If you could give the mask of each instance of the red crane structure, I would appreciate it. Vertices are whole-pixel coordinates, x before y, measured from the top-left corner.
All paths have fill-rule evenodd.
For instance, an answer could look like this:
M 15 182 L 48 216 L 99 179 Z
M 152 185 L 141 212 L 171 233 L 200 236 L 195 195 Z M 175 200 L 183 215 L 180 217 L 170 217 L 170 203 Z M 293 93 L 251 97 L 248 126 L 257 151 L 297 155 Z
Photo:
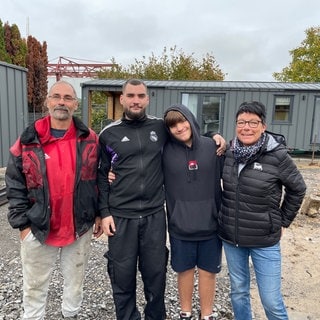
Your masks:
M 87 77 L 89 78 L 93 78 L 97 77 L 98 73 L 116 65 L 110 63 L 92 62 L 84 62 L 86 60 L 81 60 L 82 62 L 78 62 L 74 60 L 81 61 L 79 59 L 63 57 L 59 57 L 57 63 L 48 63 L 47 67 L 48 71 L 48 76 L 56 76 L 56 81 L 58 81 L 64 76 L 72 77 L 77 78 L 83 78 Z

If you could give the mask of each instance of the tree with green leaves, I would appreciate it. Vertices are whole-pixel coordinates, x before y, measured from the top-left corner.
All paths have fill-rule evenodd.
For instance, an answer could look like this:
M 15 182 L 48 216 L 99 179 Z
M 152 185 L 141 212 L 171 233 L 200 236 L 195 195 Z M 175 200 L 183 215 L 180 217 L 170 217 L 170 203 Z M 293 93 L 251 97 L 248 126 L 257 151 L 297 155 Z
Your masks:
M 7 22 L 3 25 L 0 19 L 0 60 L 12 64 L 27 68 L 28 69 L 27 76 L 28 107 L 30 112 L 43 112 L 44 103 L 47 93 L 47 77 L 48 73 L 47 68 L 48 61 L 47 52 L 47 46 L 46 42 L 40 43 L 36 38 L 29 36 L 27 40 L 22 38 L 18 27 L 16 24 L 11 25 Z
M 165 46 L 161 56 L 156 56 L 153 52 L 149 58 L 143 56 L 141 60 L 135 59 L 135 62 L 127 67 L 124 67 L 116 63 L 114 57 L 112 60 L 113 67 L 109 70 L 99 73 L 99 78 L 109 78 L 126 79 L 130 77 L 153 80 L 224 80 L 225 74 L 221 71 L 213 55 L 208 54 L 200 61 L 195 58 L 193 53 L 188 55 L 174 46 L 168 50 Z
M 276 80 L 286 82 L 320 82 L 320 27 L 311 27 L 305 31 L 306 35 L 305 40 L 301 44 L 301 46 L 289 51 L 292 57 L 292 61 L 289 66 L 282 69 L 282 72 L 276 73 L 278 72 L 273 73 L 273 76 Z
M 0 61 L 3 61 L 8 63 L 12 63 L 12 60 L 9 53 L 7 52 L 6 47 L 6 46 L 5 27 L 0 18 Z
M 20 32 L 17 25 L 15 24 L 14 24 L 10 26 L 8 22 L 4 24 L 4 40 L 6 53 L 8 54 L 10 58 L 9 59 L 10 63 L 20 66 L 25 67 L 25 57 L 27 49 L 26 46 L 25 40 L 21 38 Z
M 24 67 L 26 66 L 25 57 L 27 52 L 27 48 L 25 40 L 21 38 L 20 32 L 17 25 L 13 24 L 10 28 L 10 35 L 11 33 L 10 42 L 10 46 L 11 50 L 12 50 L 10 54 L 12 58 L 12 63 L 16 65 L 18 65 Z

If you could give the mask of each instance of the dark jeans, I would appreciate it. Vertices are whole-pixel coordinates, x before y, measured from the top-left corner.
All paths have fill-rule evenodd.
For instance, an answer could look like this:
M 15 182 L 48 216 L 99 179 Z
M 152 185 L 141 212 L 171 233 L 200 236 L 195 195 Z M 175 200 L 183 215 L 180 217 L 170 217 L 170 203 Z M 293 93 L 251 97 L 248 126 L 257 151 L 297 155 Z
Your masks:
M 137 263 L 141 274 L 144 285 L 144 292 L 146 301 L 146 305 L 144 310 L 145 320 L 164 320 L 166 316 L 165 310 L 164 297 L 168 251 L 166 247 L 166 219 L 164 210 L 143 218 L 135 219 L 130 219 L 114 217 L 116 228 L 115 236 L 109 237 L 109 250 L 105 255 L 108 260 L 108 271 L 110 278 L 113 291 L 113 296 L 116 309 L 116 315 L 118 320 L 137 320 L 142 319 L 136 305 L 136 291 Z

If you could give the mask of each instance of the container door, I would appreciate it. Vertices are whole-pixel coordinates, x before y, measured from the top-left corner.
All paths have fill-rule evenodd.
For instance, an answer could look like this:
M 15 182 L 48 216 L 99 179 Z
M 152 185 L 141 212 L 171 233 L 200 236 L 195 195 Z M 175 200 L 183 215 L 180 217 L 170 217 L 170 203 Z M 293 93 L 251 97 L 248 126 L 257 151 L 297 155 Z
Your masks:
M 320 144 L 320 97 L 316 97 L 315 99 L 315 103 L 313 119 L 312 134 L 311 139 L 311 143 L 314 144 Z
M 190 109 L 195 116 L 200 126 L 200 130 L 201 134 L 205 134 L 209 132 L 222 132 L 223 128 L 222 129 L 223 119 L 222 114 L 224 99 L 224 94 L 209 95 L 211 94 L 182 93 L 182 103 Z
M 216 95 L 204 95 L 202 101 L 202 106 L 200 107 L 201 111 L 201 133 L 205 134 L 209 132 L 222 132 L 221 110 L 222 108 L 222 96 Z

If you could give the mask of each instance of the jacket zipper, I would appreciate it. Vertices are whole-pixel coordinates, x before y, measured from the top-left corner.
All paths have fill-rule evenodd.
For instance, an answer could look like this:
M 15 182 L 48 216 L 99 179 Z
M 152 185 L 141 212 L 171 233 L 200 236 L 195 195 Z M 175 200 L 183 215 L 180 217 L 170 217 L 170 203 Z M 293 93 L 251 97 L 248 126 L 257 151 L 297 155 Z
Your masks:
M 235 172 L 235 175 L 237 179 L 236 182 L 236 200 L 235 217 L 235 246 L 237 247 L 239 246 L 238 241 L 238 229 L 239 219 L 238 215 L 239 209 L 239 177 L 241 173 L 238 173 L 238 166 L 237 164 L 234 168 Z
M 144 167 L 142 152 L 142 146 L 140 134 L 138 129 L 136 129 L 135 128 L 137 137 L 139 148 L 140 160 L 140 164 L 141 174 L 140 172 L 141 178 L 141 182 L 140 186 L 141 196 L 142 196 L 143 196 L 144 190 L 143 176 L 142 175 Z M 140 209 L 142 209 L 142 200 L 140 200 Z M 140 198 L 141 199 L 142 197 L 140 197 Z
M 82 158 L 78 156 L 82 154 L 81 147 L 82 147 L 80 138 L 78 137 L 76 140 L 76 160 L 75 158 L 76 164 L 76 175 L 74 183 L 73 200 L 73 218 L 75 237 L 77 241 L 80 237 L 77 231 L 76 220 L 76 213 L 77 207 L 76 196 L 76 192 L 77 188 L 80 178 L 80 174 L 79 174 L 82 163 Z M 79 139 L 79 143 L 78 141 Z

